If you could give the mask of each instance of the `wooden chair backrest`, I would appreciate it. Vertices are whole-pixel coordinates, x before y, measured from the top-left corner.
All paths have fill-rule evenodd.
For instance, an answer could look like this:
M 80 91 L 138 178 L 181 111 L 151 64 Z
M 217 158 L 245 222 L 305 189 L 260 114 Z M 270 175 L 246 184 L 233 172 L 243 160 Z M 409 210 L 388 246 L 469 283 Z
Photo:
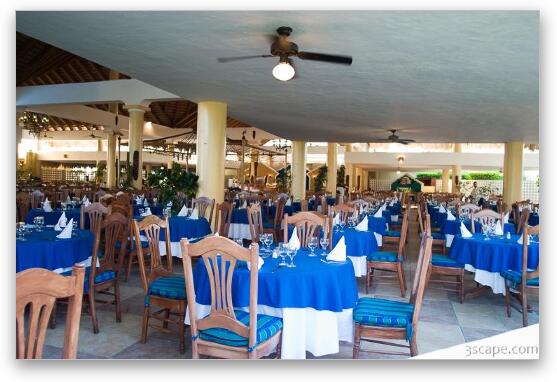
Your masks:
M 531 227 L 526 225 L 524 229 L 522 234 L 523 238 L 522 261 L 522 286 L 525 286 L 528 279 L 532 279 L 538 277 L 539 277 L 539 265 L 533 272 L 528 272 L 528 239 L 529 235 L 540 235 L 540 229 L 539 225 Z
M 31 208 L 39 208 L 41 207 L 41 203 L 43 202 L 45 198 L 45 194 L 43 193 L 41 193 L 35 192 L 31 193 Z
M 306 199 L 302 199 L 300 203 L 301 207 L 301 211 L 304 212 L 308 211 L 308 200 Z
M 98 202 L 95 202 L 86 207 L 82 205 L 80 215 L 80 229 L 84 229 L 85 225 L 85 215 L 87 212 L 89 219 L 89 228 L 91 232 L 96 233 L 102 222 L 105 216 L 109 214 L 109 208 Z
M 247 210 L 250 233 L 252 242 L 259 242 L 259 236 L 263 231 L 263 227 L 262 214 L 260 205 L 253 204 L 255 205 L 248 206 Z
M 192 202 L 193 208 L 197 208 L 200 217 L 205 217 L 208 221 L 211 227 L 212 220 L 215 204 L 215 199 L 211 199 L 207 197 L 203 197 L 194 198 Z
M 167 216 L 164 220 L 155 215 L 149 215 L 140 222 L 134 219 L 132 223 L 136 250 L 139 266 L 140 275 L 145 293 L 146 293 L 150 282 L 160 277 L 172 276 L 172 257 L 170 243 L 170 230 Z M 148 242 L 151 260 L 149 274 L 147 274 L 144 256 L 140 238 L 142 232 Z M 164 231 L 167 266 L 163 265 L 159 247 L 160 239 L 160 232 L 162 228 Z
M 191 327 L 191 334 L 193 338 L 197 338 L 199 330 L 205 330 L 211 328 L 224 328 L 240 336 L 248 338 L 248 347 L 253 348 L 256 343 L 256 324 L 257 320 L 258 258 L 259 249 L 258 244 L 253 243 L 249 249 L 244 248 L 227 238 L 213 236 L 192 244 L 186 239 L 181 239 L 181 248 L 186 284 L 186 291 Z M 236 319 L 232 302 L 232 281 L 237 261 L 244 261 L 250 264 L 250 269 L 249 327 Z M 207 271 L 211 293 L 211 308 L 208 316 L 197 320 L 196 312 L 195 289 L 193 281 L 192 259 L 200 256 Z
M 31 206 L 31 196 L 26 192 L 18 192 L 16 195 L 16 201 L 17 215 L 16 217 L 17 221 L 24 222 Z
M 398 245 L 397 257 L 399 261 L 402 261 L 402 258 L 404 254 L 404 249 L 406 245 L 406 240 L 408 232 L 409 214 L 409 210 L 408 210 L 404 212 L 401 226 L 400 237 Z
M 280 228 L 281 226 L 284 213 L 284 208 L 288 198 L 280 197 L 275 202 L 276 207 L 274 221 L 273 228 L 276 230 Z
M 321 213 L 325 215 L 328 215 L 329 213 L 329 206 L 327 202 L 327 197 L 328 196 L 324 195 L 320 198 L 321 208 Z
M 93 197 L 93 202 L 100 202 L 101 198 L 107 193 L 103 190 L 99 190 L 99 191 L 94 192 Z
M 45 269 L 37 268 L 28 269 L 16 274 L 16 355 L 18 359 L 41 359 L 47 328 L 52 311 L 57 298 L 69 298 L 67 312 L 64 335 L 64 346 L 62 355 L 63 359 L 76 359 L 77 352 L 85 270 L 84 266 L 75 264 L 72 269 L 72 275 L 66 277 Z
M 344 222 L 346 224 L 349 217 L 353 216 L 357 217 L 358 216 L 358 212 L 355 208 L 350 206 L 346 204 L 341 204 L 330 207 L 329 211 L 330 211 L 329 215 L 333 217 L 338 213 L 340 214 L 340 220 Z
M 482 226 L 488 224 L 495 223 L 498 219 L 501 223 L 502 228 L 504 228 L 503 221 L 503 214 L 494 211 L 490 209 L 483 209 L 476 212 L 473 212 L 471 216 L 471 227 L 472 233 L 475 233 L 475 224 L 472 222 L 479 221 Z
M 530 211 L 528 208 L 522 208 L 522 210 L 520 210 L 519 206 L 517 203 L 513 204 L 513 217 L 515 225 L 516 231 L 516 233 L 521 233 L 524 227 L 526 227 L 529 219 Z
M 472 203 L 465 203 L 467 204 L 463 204 L 458 207 L 458 213 L 459 215 L 463 214 L 470 215 L 475 212 L 480 210 L 482 208 Z
M 115 272 L 118 277 L 122 264 L 124 258 L 126 254 L 126 244 L 128 239 L 129 227 L 129 218 L 118 212 L 113 212 L 106 217 L 97 228 L 94 245 L 93 252 L 91 259 L 91 264 L 96 264 L 98 259 L 100 265 L 98 268 L 92 265 L 89 275 L 89 287 L 93 287 L 96 274 L 111 270 Z M 104 256 L 100 260 L 97 253 L 101 245 L 101 236 L 104 240 Z M 115 260 L 117 251 L 119 251 L 117 264 Z
M 229 232 L 231 221 L 233 206 L 230 202 L 225 202 L 217 204 L 216 208 L 215 223 L 215 227 L 214 232 L 218 232 L 219 236 L 227 237 Z
M 425 289 L 427 282 L 427 275 L 428 271 L 431 266 L 432 246 L 432 242 L 433 240 L 431 236 L 424 234 L 422 237 L 416 269 L 415 273 L 409 302 L 414 305 L 414 309 L 412 323 L 414 330 L 418 323 L 418 322 Z
M 307 247 L 311 237 L 315 237 L 319 238 L 320 232 L 320 228 L 323 233 L 323 237 L 329 238 L 329 243 L 331 246 L 331 218 L 325 215 L 314 212 L 298 212 L 292 216 L 284 215 L 284 226 L 283 230 L 284 234 L 284 242 L 287 243 L 289 239 L 288 234 L 288 226 L 293 225 L 297 231 L 297 234 L 300 241 L 301 247 Z

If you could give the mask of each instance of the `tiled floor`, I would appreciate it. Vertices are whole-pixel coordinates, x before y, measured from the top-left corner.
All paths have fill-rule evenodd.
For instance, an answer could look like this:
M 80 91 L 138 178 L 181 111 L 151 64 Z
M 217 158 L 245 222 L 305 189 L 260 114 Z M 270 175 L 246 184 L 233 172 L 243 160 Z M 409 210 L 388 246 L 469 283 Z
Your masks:
M 455 293 L 441 290 L 439 284 L 433 284 L 427 291 L 423 302 L 417 334 L 419 352 L 424 353 L 491 336 L 522 326 L 521 314 L 513 309 L 511 319 L 506 316 L 503 296 L 490 294 L 466 301 L 460 304 Z M 140 284 L 137 269 L 132 274 L 130 281 L 121 283 L 122 305 L 122 323 L 116 323 L 113 307 L 109 306 L 101 307 L 98 312 L 100 329 L 99 334 L 93 334 L 90 317 L 86 314 L 82 314 L 80 333 L 78 358 L 149 359 L 191 359 L 191 343 L 186 341 L 186 354 L 179 354 L 177 334 L 167 334 L 151 330 L 146 345 L 139 342 L 143 304 L 143 291 Z M 59 308 L 57 329 L 48 330 L 44 352 L 44 358 L 60 358 L 63 338 L 64 322 L 64 312 Z M 407 249 L 408 258 L 404 265 L 409 289 L 412 283 L 419 242 L 416 219 L 411 218 L 409 241 Z M 398 284 L 374 284 L 369 292 L 371 296 L 396 299 L 401 299 Z M 352 343 L 341 343 L 340 352 L 318 358 L 325 359 L 352 359 Z M 535 312 L 528 315 L 530 324 L 538 322 L 538 298 L 536 293 L 528 298 Z M 405 358 L 398 356 L 361 353 L 361 358 Z M 471 274 L 466 274 L 466 288 L 476 287 Z M 365 296 L 365 282 L 361 278 L 358 282 L 360 295 Z M 378 345 L 362 342 L 362 349 L 379 349 Z M 175 269 L 180 272 L 182 268 L 181 262 L 175 259 Z M 307 353 L 307 359 L 314 358 L 311 353 Z M 186 339 L 190 337 L 186 329 Z

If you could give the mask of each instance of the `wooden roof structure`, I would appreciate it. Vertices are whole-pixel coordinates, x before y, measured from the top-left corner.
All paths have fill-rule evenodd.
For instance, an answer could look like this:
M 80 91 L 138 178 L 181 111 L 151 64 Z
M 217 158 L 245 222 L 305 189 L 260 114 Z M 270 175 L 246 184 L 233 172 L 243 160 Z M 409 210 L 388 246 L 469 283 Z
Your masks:
M 110 79 L 110 69 L 81 57 L 21 33 L 16 32 L 16 86 L 28 86 L 105 81 Z M 197 103 L 185 100 L 173 101 L 151 102 L 150 107 L 151 111 L 145 114 L 145 120 L 172 128 L 189 128 L 195 131 L 197 124 Z M 73 126 L 85 126 L 91 130 L 99 128 L 89 124 L 64 119 L 49 115 L 50 131 L 74 130 Z M 242 128 L 251 127 L 250 125 L 228 116 L 227 127 Z M 97 104 L 88 106 L 108 111 L 109 104 Z M 119 105 L 119 114 L 128 116 L 128 112 L 123 109 L 123 105 Z M 118 78 L 123 79 L 129 79 L 128 75 L 119 73 Z

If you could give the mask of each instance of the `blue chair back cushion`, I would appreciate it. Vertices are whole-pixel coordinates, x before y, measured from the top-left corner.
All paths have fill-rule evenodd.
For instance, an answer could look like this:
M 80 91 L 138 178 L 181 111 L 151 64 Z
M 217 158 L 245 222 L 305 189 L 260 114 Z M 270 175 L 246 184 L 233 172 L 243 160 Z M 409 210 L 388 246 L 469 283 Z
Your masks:
M 513 287 L 517 287 L 516 286 L 521 284 L 522 282 L 522 273 L 517 271 L 512 270 L 509 270 L 501 272 L 501 276 L 506 280 L 510 281 Z M 526 285 L 529 286 L 535 286 L 539 287 L 539 277 L 535 277 L 537 278 L 527 279 Z
M 376 251 L 367 256 L 367 261 L 384 262 L 396 262 L 398 261 L 397 256 L 397 252 Z
M 433 266 L 441 267 L 460 268 L 464 268 L 464 264 L 460 263 L 448 256 L 439 254 L 432 254 L 432 258 L 431 262 Z
M 109 270 L 101 273 L 97 273 L 95 276 L 94 282 L 95 284 L 99 284 L 106 281 L 115 279 L 116 275 L 114 271 Z M 90 267 L 86 267 L 84 279 L 84 291 L 86 294 L 89 290 L 89 281 Z M 64 276 L 71 276 L 73 270 L 69 270 L 61 274 Z
M 162 277 L 155 280 L 150 283 L 144 300 L 144 304 L 146 307 L 150 305 L 150 296 L 153 295 L 160 297 L 171 299 L 182 300 L 186 300 L 186 294 L 184 277 L 178 276 L 174 276 L 172 277 Z
M 444 234 L 440 232 L 432 232 L 431 236 L 432 236 L 433 239 L 438 240 L 444 240 L 446 239 L 445 234 Z
M 247 337 L 243 337 L 225 328 L 209 328 L 211 329 L 200 330 L 198 334 L 201 339 L 212 342 L 218 343 L 224 345 L 236 347 L 247 347 L 249 344 L 249 340 Z M 257 315 L 256 345 L 257 345 L 269 339 L 282 330 L 283 323 L 281 318 L 260 314 Z M 241 310 L 235 310 L 236 319 L 242 323 L 249 326 L 249 313 Z
M 399 237 L 401 236 L 401 232 L 400 231 L 388 230 L 386 230 L 383 236 L 392 237 Z
M 394 301 L 376 298 L 363 297 L 359 299 L 354 312 L 354 321 L 358 324 L 371 326 L 375 326 L 397 328 L 407 328 L 407 340 L 410 340 L 412 336 L 412 317 L 414 310 L 414 305 L 406 302 Z

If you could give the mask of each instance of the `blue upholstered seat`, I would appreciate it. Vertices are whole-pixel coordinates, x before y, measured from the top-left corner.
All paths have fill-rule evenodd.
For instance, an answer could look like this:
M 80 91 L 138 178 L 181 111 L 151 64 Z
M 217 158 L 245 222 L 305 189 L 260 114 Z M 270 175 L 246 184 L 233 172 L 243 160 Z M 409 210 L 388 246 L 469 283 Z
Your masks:
M 263 221 L 263 228 L 268 229 L 273 229 L 274 227 L 274 222 L 272 221 Z
M 522 273 L 517 271 L 512 270 L 508 270 L 500 273 L 502 277 L 506 280 L 510 281 L 512 283 L 513 287 L 521 284 L 522 282 Z M 539 288 L 539 277 L 535 277 L 537 278 L 527 279 L 526 285 L 529 286 L 538 286 Z
M 433 266 L 443 267 L 460 268 L 464 268 L 464 264 L 460 263 L 448 256 L 439 254 L 432 254 L 432 259 L 431 261 Z
M 99 284 L 109 280 L 112 280 L 116 278 L 116 275 L 114 271 L 109 270 L 99 273 L 98 272 L 95 276 L 94 282 L 95 284 Z M 88 292 L 89 290 L 89 276 L 91 268 L 90 267 L 86 267 L 84 279 L 84 292 Z M 72 274 L 72 270 L 70 270 L 63 273 L 61 274 L 64 276 L 69 276 Z
M 399 237 L 401 236 L 401 232 L 400 231 L 388 230 L 387 230 L 383 236 L 392 237 Z
M 367 261 L 386 262 L 396 262 L 398 261 L 397 256 L 397 252 L 393 252 L 377 251 L 367 256 Z
M 432 232 L 431 235 L 433 239 L 438 240 L 445 240 L 445 234 L 444 234 L 440 232 Z
M 407 341 L 412 337 L 412 317 L 414 310 L 414 305 L 410 303 L 390 300 L 376 298 L 362 297 L 358 301 L 353 313 L 354 321 L 358 324 L 371 326 L 375 326 L 397 328 L 407 328 Z
M 398 221 L 393 221 L 389 222 L 389 225 L 400 226 L 402 225 L 402 223 L 399 219 Z
M 218 343 L 224 345 L 236 347 L 247 347 L 249 343 L 247 337 L 243 337 L 225 328 L 209 328 L 211 329 L 200 330 L 198 334 L 200 338 L 204 340 Z M 283 326 L 282 319 L 276 317 L 260 314 L 257 315 L 256 345 L 257 345 L 269 339 L 281 330 Z M 249 313 L 241 310 L 235 310 L 236 319 L 246 325 L 249 325 Z
M 150 283 L 148 289 L 147 293 L 144 300 L 144 305 L 149 307 L 150 303 L 150 296 L 153 295 L 160 297 L 171 299 L 181 300 L 185 300 L 186 296 L 185 284 L 184 277 L 178 276 L 174 276 L 170 277 L 162 277 L 155 280 Z

